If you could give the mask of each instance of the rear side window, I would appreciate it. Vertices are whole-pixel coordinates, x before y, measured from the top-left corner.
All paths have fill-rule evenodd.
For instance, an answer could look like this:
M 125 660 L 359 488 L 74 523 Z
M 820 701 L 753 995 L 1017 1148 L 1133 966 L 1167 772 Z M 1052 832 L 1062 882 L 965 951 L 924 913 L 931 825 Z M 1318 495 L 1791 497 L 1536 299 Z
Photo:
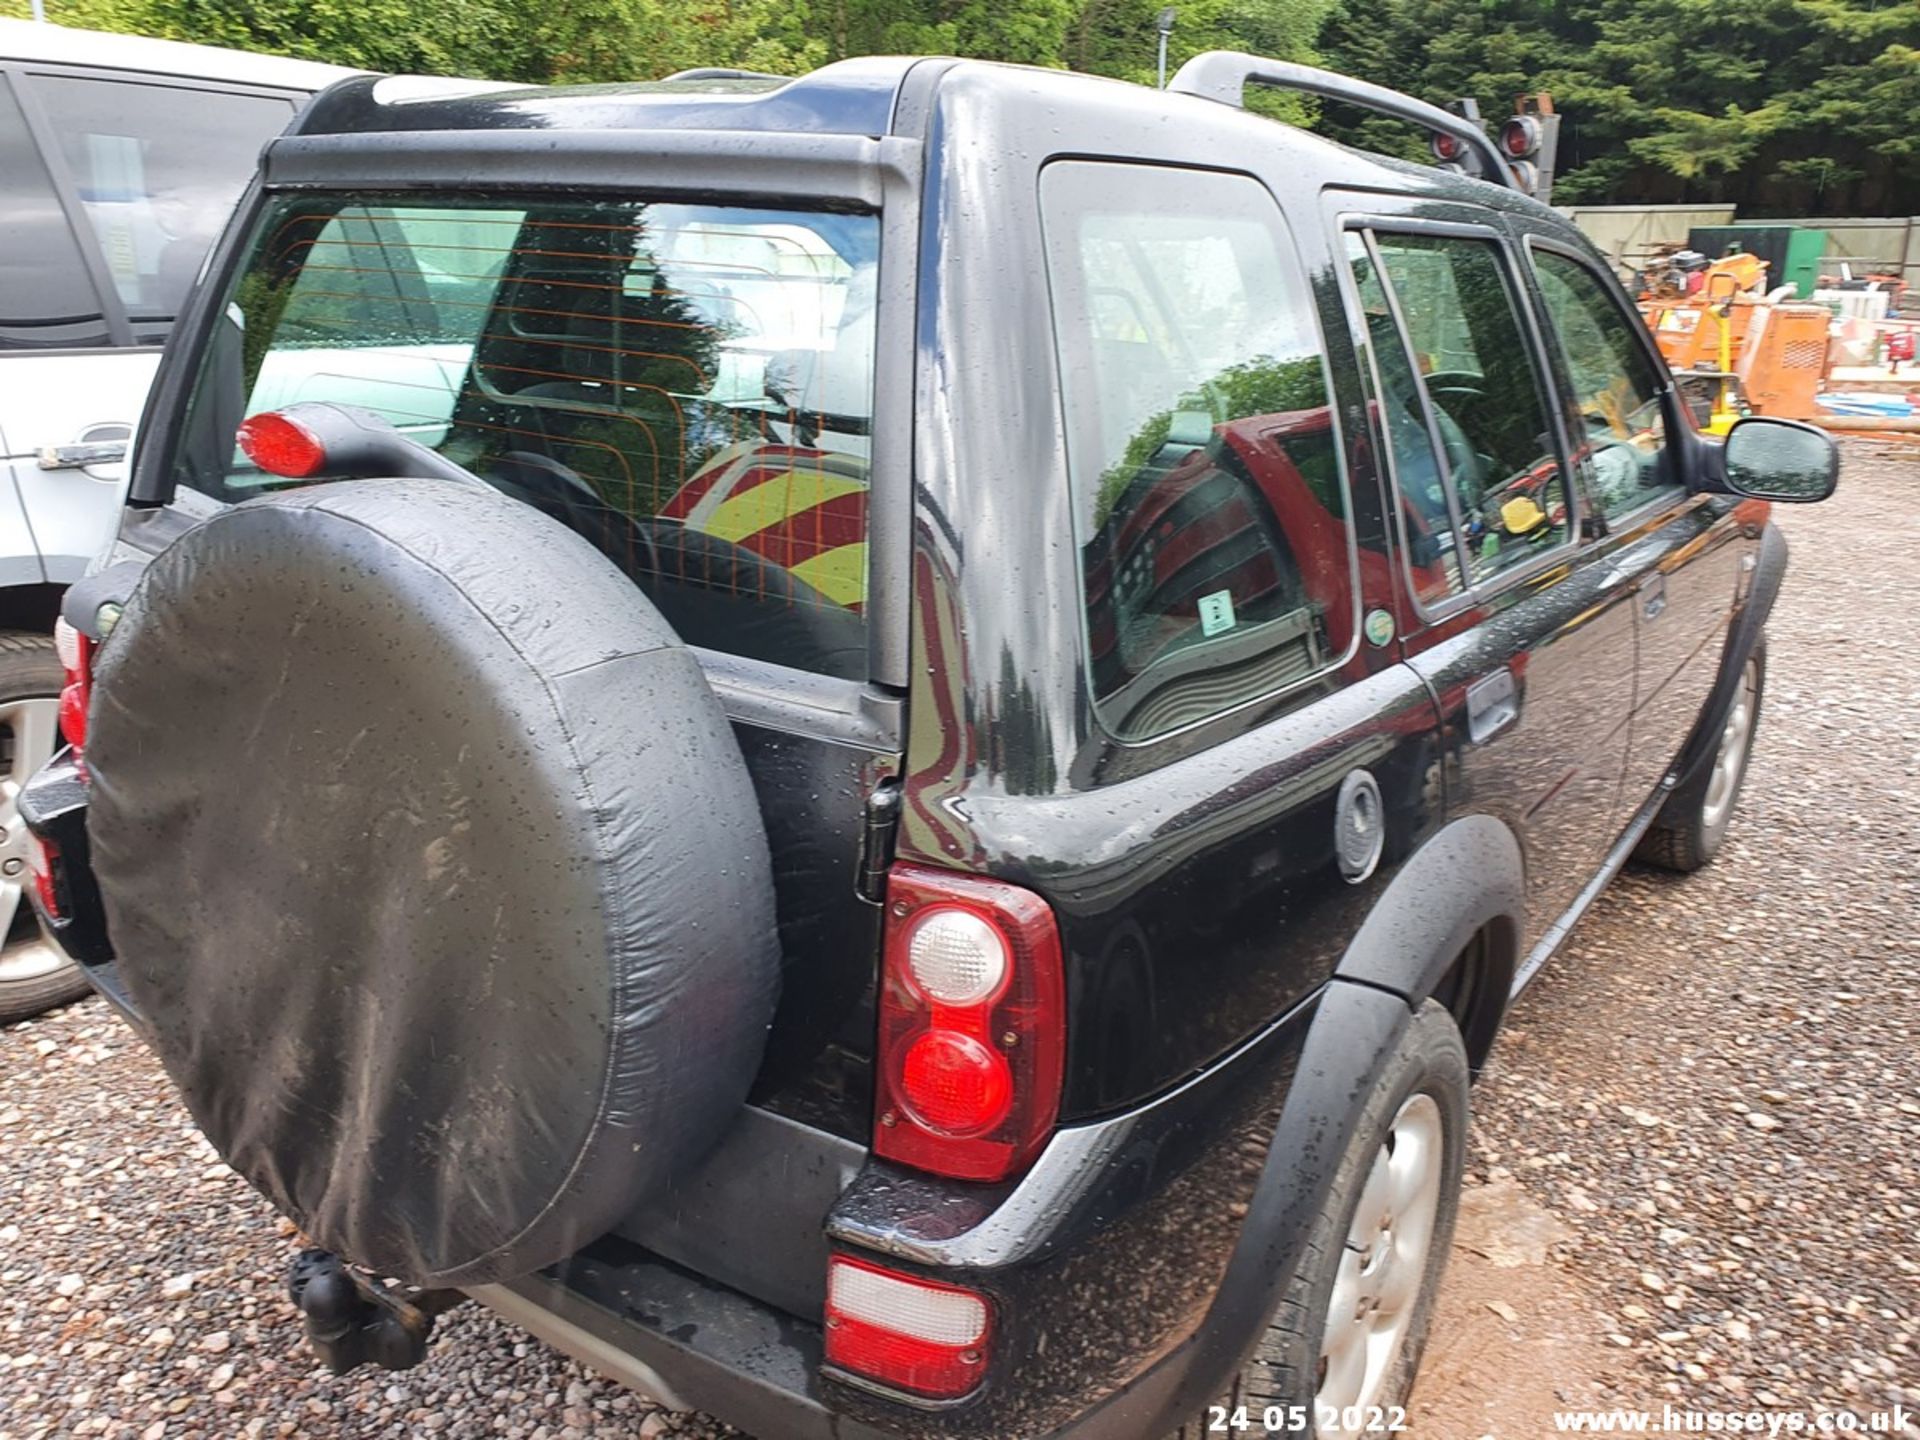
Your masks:
M 1338 446 L 1309 287 L 1269 193 L 1248 177 L 1087 162 L 1056 162 L 1043 172 L 1041 195 L 1062 387 L 1094 702 L 1103 726 L 1121 739 L 1143 739 L 1203 719 L 1322 671 L 1344 657 L 1354 631 L 1353 557 Z
M 253 173 L 261 147 L 292 120 L 293 104 L 285 98 L 68 76 L 39 75 L 31 82 L 58 138 L 62 156 L 138 344 L 162 342 L 211 245 Z
M 0 76 L 0 309 L 0 350 L 100 346 L 108 342 L 107 322 L 48 171 L 29 134 L 21 106 L 6 76 Z
M 171 464 L 174 481 L 231 502 L 293 483 L 256 471 L 234 447 L 235 428 L 247 415 L 316 399 L 373 409 L 415 439 L 585 536 L 647 592 L 688 643 L 848 678 L 865 676 L 866 542 L 878 217 L 630 200 L 425 200 L 372 206 L 337 198 L 302 197 L 269 205 L 201 370 Z

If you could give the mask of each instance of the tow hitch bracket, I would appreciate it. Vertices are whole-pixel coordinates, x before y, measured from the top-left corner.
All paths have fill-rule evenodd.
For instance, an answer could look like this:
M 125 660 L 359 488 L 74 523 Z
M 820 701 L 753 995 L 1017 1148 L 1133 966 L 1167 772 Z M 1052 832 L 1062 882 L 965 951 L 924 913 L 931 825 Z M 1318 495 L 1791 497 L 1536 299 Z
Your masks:
M 389 1370 L 405 1370 L 423 1360 L 436 1317 L 466 1298 L 455 1290 L 422 1290 L 390 1285 L 357 1272 L 330 1251 L 303 1249 L 291 1264 L 287 1281 L 290 1297 L 303 1316 L 310 1345 L 334 1375 L 341 1375 L 368 1363 Z

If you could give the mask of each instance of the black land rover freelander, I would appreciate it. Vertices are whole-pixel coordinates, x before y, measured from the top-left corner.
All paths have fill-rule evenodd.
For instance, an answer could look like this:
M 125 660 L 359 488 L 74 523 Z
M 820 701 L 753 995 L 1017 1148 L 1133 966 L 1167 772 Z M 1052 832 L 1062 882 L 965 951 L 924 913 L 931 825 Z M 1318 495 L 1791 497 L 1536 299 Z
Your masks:
M 67 601 L 66 748 L 30 787 L 47 921 L 156 1049 L 212 1143 L 311 1239 L 290 1286 L 330 1364 L 414 1362 L 434 1313 L 464 1294 L 666 1403 L 709 1411 L 767 1439 L 1358 1433 L 1393 1422 L 1411 1381 L 1453 1229 L 1470 1087 L 1509 1001 L 1629 854 L 1688 870 L 1713 857 L 1737 798 L 1766 674 L 1763 626 L 1786 562 L 1765 501 L 1821 499 L 1835 483 L 1833 446 L 1809 426 L 1749 418 L 1720 443 L 1691 429 L 1659 357 L 1607 268 L 1568 224 L 1518 192 L 1482 132 L 1406 97 L 1243 55 L 1205 54 L 1164 93 L 1074 75 L 940 59 L 847 61 L 798 80 L 706 73 L 650 85 L 385 102 L 372 79 L 339 84 L 272 145 L 161 370 L 116 548 Z M 1241 109 L 1256 81 L 1338 93 L 1457 136 L 1482 179 L 1357 154 Z

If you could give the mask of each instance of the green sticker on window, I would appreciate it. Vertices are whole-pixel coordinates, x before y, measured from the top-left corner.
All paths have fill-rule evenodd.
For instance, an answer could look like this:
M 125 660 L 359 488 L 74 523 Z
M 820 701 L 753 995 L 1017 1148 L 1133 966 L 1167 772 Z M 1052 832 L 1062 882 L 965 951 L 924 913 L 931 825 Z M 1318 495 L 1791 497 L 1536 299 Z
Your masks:
M 1203 636 L 1210 637 L 1231 629 L 1235 626 L 1236 622 L 1230 590 L 1220 590 L 1200 597 L 1197 603 Z

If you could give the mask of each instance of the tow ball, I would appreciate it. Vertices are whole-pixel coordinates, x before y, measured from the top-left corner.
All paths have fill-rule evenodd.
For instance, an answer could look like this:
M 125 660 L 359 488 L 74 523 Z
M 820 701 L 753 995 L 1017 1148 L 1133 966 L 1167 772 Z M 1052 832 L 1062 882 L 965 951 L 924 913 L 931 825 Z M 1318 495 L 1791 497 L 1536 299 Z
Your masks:
M 330 1251 L 303 1249 L 291 1264 L 287 1281 L 290 1297 L 303 1316 L 310 1345 L 333 1374 L 340 1375 L 369 1363 L 391 1371 L 416 1366 L 424 1357 L 436 1318 L 466 1298 L 455 1290 L 424 1290 L 389 1285 L 355 1271 Z

